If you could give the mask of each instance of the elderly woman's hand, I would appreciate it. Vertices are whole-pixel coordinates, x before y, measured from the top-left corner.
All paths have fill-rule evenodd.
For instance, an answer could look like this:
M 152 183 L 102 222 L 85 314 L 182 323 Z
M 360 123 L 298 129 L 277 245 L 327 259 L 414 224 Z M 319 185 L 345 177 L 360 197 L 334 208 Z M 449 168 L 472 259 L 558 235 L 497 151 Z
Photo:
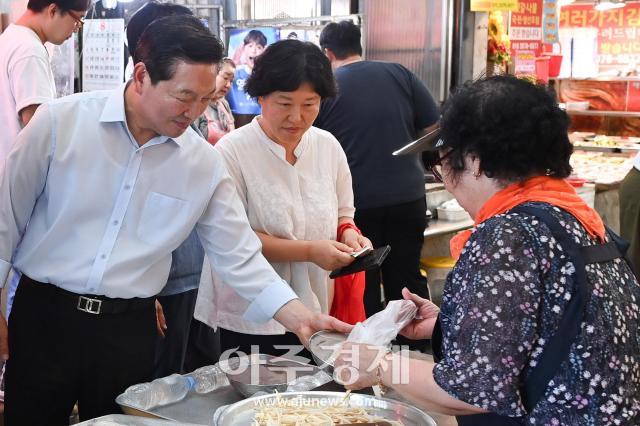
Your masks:
M 432 333 L 440 310 L 436 305 L 427 299 L 424 299 L 415 294 L 411 293 L 407 288 L 403 288 L 402 292 L 404 299 L 413 301 L 418 306 L 417 318 L 415 319 L 401 330 L 400 334 L 406 337 L 414 340 L 431 338 Z
M 334 380 L 339 383 L 344 385 L 347 389 L 360 389 L 373 386 L 378 384 L 378 367 L 385 371 L 390 367 L 389 352 L 387 348 L 377 346 L 345 342 L 340 350 L 340 354 L 336 359 L 334 365 Z
M 342 235 L 342 240 L 341 242 L 351 247 L 354 251 L 358 251 L 365 247 L 369 247 L 373 248 L 371 241 L 367 238 L 363 236 L 355 230 L 351 228 L 346 228 Z
M 351 263 L 354 259 L 350 254 L 353 250 L 348 246 L 337 241 L 327 240 L 315 240 L 310 242 L 308 257 L 310 261 L 324 269 L 329 271 L 346 266 Z

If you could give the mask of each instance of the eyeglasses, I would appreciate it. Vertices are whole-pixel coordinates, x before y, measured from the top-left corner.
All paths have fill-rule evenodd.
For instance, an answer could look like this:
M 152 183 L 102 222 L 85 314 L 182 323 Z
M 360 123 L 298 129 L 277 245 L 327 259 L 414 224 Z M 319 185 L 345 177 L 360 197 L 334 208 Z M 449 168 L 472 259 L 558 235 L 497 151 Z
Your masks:
M 75 14 L 71 11 L 67 11 L 68 14 L 74 19 L 75 23 L 75 28 L 76 30 L 81 28 L 84 24 L 85 18 L 83 15 L 77 15 Z
M 438 151 L 430 153 L 426 159 L 427 166 L 433 174 L 435 179 L 439 182 L 443 182 L 443 177 L 442 166 L 443 160 L 447 159 L 457 148 L 453 148 L 441 157 Z

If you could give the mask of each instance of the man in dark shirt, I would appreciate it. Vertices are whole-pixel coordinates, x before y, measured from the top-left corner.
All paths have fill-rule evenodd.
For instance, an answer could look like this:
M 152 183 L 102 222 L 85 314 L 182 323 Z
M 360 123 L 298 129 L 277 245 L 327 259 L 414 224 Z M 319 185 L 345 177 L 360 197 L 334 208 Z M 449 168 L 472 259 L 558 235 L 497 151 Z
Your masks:
M 315 126 L 330 132 L 339 140 L 347 156 L 353 179 L 356 212 L 355 222 L 376 247 L 388 244 L 393 249 L 381 269 L 368 272 L 366 277 L 365 308 L 368 316 L 382 309 L 380 290 L 381 271 L 386 301 L 402 298 L 401 291 L 404 286 L 423 297 L 428 297 L 427 285 L 419 270 L 420 255 L 426 223 L 426 208 L 423 167 L 418 155 L 394 157 L 392 153 L 424 133 L 438 118 L 437 106 L 424 84 L 412 73 L 401 64 L 362 60 L 361 30 L 350 21 L 328 24 L 321 33 L 320 44 L 332 64 L 339 89 L 338 96 L 323 102 Z

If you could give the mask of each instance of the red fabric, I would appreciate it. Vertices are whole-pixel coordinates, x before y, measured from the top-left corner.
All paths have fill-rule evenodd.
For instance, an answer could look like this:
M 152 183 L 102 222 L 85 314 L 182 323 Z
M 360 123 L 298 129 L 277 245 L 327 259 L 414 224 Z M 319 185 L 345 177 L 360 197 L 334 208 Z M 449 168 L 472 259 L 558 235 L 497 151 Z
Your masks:
M 359 272 L 357 273 L 339 277 L 334 280 L 335 287 L 333 301 L 330 312 L 330 315 L 346 323 L 353 324 L 366 320 L 366 315 L 363 301 L 366 282 L 365 281 L 365 272 Z M 337 240 L 341 242 L 343 232 L 350 228 L 355 230 L 361 235 L 360 231 L 352 222 L 347 222 L 339 225 L 337 232 Z
M 366 316 L 363 299 L 365 288 L 365 272 L 358 272 L 358 273 L 342 276 L 335 279 L 335 290 L 330 315 L 346 323 L 353 324 L 364 321 Z

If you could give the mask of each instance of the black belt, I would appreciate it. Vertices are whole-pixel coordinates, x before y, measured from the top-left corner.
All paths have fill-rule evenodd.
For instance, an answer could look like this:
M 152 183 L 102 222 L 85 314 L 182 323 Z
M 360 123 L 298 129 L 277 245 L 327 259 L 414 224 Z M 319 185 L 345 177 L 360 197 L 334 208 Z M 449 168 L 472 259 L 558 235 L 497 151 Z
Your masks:
M 116 314 L 148 308 L 152 307 L 155 302 L 155 297 L 143 298 L 132 298 L 128 299 L 118 298 L 110 298 L 100 295 L 83 295 L 75 293 L 59 288 L 52 284 L 39 282 L 30 278 L 23 274 L 20 280 L 19 287 L 24 287 L 28 291 L 36 291 L 41 294 L 44 294 L 60 306 L 66 306 L 70 309 L 75 309 L 86 313 L 95 315 L 104 314 Z

